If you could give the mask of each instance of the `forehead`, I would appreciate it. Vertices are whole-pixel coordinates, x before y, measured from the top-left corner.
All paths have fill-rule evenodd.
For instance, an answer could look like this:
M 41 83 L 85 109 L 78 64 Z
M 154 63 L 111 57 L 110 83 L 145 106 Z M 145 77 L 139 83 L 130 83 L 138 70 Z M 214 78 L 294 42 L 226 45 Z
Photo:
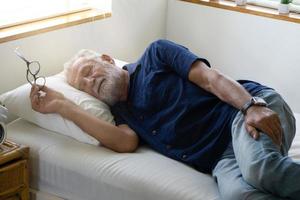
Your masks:
M 74 71 L 77 71 L 86 66 L 94 65 L 98 60 L 98 62 L 101 61 L 101 58 L 90 58 L 80 57 L 74 61 L 71 67 Z
M 96 65 L 96 63 L 98 63 L 102 62 L 102 60 L 99 56 L 99 58 L 94 58 L 90 59 L 92 58 L 79 57 L 78 59 L 74 61 L 70 68 L 71 68 L 71 74 L 75 75 L 79 73 L 86 67 L 88 67 Z
M 76 87 L 77 89 L 76 85 L 76 81 L 78 78 L 78 76 L 84 65 L 86 65 L 85 63 L 89 62 L 87 61 L 89 60 L 83 57 L 80 57 L 74 61 L 69 67 L 68 69 L 67 67 L 67 80 L 69 83 L 70 84 Z
M 99 64 L 106 62 L 100 57 L 88 58 L 84 57 L 80 57 L 76 59 L 67 70 L 67 78 L 69 83 L 77 88 L 76 86 L 82 77 L 82 73 L 87 67 L 96 66 L 100 66 Z M 98 68 L 101 69 L 100 67 Z

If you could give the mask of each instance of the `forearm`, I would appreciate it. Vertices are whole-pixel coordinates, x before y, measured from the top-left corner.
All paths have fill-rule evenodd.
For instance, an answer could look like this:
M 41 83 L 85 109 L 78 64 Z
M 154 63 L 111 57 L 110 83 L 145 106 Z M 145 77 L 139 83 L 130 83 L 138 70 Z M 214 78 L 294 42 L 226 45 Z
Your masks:
M 210 88 L 210 92 L 214 94 L 223 101 L 233 106 L 238 109 L 241 109 L 243 105 L 251 99 L 251 95 L 249 94 L 247 90 L 244 89 L 239 83 L 227 76 L 220 73 L 221 72 L 216 72 L 217 74 L 215 80 L 212 81 L 212 85 Z
M 62 102 L 61 108 L 58 113 L 63 117 L 72 121 L 77 125 L 85 132 L 100 141 L 102 145 L 115 151 L 120 152 L 130 152 L 135 150 L 131 148 L 132 141 L 130 141 L 132 137 L 130 137 L 129 132 L 125 131 L 121 128 L 113 125 L 94 116 L 89 114 L 78 106 L 67 100 Z
M 195 62 L 191 68 L 189 75 L 189 80 L 193 82 L 202 88 L 214 94 L 220 99 L 225 102 L 233 106 L 239 110 L 245 103 L 251 99 L 251 96 L 239 83 L 227 76 L 214 69 L 208 68 L 203 62 L 197 61 L 199 62 Z

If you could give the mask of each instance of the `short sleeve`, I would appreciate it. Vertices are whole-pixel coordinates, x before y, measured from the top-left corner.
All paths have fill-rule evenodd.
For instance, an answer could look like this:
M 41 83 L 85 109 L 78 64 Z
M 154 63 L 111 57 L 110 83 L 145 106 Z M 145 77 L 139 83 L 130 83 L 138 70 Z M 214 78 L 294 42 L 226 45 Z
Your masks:
M 173 70 L 183 78 L 188 79 L 188 74 L 192 65 L 195 61 L 199 60 L 203 62 L 209 67 L 211 67 L 209 63 L 206 59 L 198 57 L 198 56 L 193 53 L 187 48 L 178 44 L 172 42 L 167 40 L 158 40 L 154 42 L 149 46 L 141 59 L 145 62 L 145 59 L 150 65 L 153 64 L 157 64 L 157 66 L 162 66 L 167 67 Z
M 117 104 L 111 107 L 111 112 L 114 117 L 115 122 L 116 126 L 123 124 L 126 124 L 126 122 L 122 117 L 120 113 L 123 112 L 120 110 L 122 110 L 120 105 L 117 102 Z

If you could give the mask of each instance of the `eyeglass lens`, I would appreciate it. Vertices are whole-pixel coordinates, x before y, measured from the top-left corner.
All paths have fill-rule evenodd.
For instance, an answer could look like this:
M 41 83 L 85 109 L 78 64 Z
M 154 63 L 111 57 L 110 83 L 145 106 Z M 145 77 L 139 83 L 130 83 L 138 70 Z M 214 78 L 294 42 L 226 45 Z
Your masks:
M 46 81 L 45 77 L 41 76 L 39 77 L 37 76 L 40 70 L 40 63 L 37 61 L 33 61 L 31 62 L 26 59 L 18 50 L 16 47 L 15 52 L 17 55 L 19 57 L 26 62 L 27 66 L 27 72 L 26 76 L 27 80 L 31 85 L 35 84 L 39 85 L 43 87 L 46 83 Z
M 35 61 L 31 62 L 30 63 L 28 66 L 28 69 L 31 74 L 33 75 L 37 75 L 38 74 L 40 70 L 40 66 L 39 62 Z
M 37 85 L 44 86 L 46 82 L 46 81 L 45 77 L 37 77 L 36 82 Z
M 27 75 L 27 77 L 26 77 L 28 81 L 31 85 L 36 84 L 42 86 L 44 86 L 46 82 L 46 81 L 45 77 L 42 76 L 38 77 L 34 75 L 32 75 L 32 74 L 28 72 Z

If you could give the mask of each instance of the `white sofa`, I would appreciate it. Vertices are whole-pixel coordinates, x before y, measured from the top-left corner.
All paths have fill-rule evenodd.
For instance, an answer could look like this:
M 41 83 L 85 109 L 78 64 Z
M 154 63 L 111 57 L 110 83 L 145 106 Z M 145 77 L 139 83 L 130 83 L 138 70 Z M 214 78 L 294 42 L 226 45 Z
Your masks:
M 57 199 L 88 200 L 200 200 L 214 200 L 219 199 L 217 186 L 212 177 L 209 175 L 198 172 L 190 167 L 161 155 L 157 153 L 145 146 L 140 147 L 135 153 L 116 153 L 107 149 L 78 142 L 68 137 L 52 133 L 22 119 L 18 119 L 8 125 L 8 138 L 16 142 L 30 146 L 30 185 L 32 189 L 32 199 L 52 200 Z M 300 134 L 299 130 L 289 154 L 295 159 L 300 160 Z M 300 127 L 300 115 L 296 115 L 298 123 L 296 127 Z

